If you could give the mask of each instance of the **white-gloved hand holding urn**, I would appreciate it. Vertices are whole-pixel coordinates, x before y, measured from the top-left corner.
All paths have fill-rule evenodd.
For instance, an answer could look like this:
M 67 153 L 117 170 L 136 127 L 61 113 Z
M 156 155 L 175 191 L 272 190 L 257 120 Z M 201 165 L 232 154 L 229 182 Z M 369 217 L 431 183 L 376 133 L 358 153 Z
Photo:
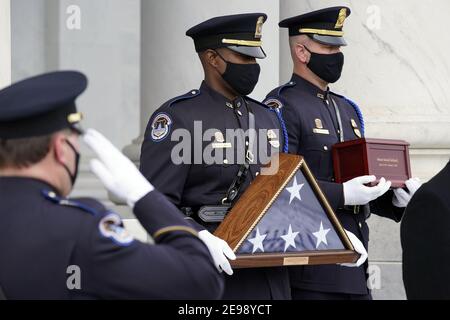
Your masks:
M 419 178 L 414 178 L 405 182 L 407 188 L 407 192 L 403 188 L 394 189 L 394 194 L 392 202 L 394 206 L 398 207 L 399 208 L 406 208 L 412 198 L 416 192 L 422 185 L 422 184 Z
M 377 186 L 371 187 L 365 185 L 369 183 L 375 182 L 377 178 L 374 176 L 362 176 L 353 179 L 343 184 L 343 188 L 345 201 L 345 205 L 350 206 L 361 205 L 365 205 L 375 200 L 385 194 L 389 190 L 391 186 L 391 182 L 384 179 L 386 178 L 381 178 Z
M 234 253 L 227 243 L 223 240 L 213 235 L 209 232 L 207 230 L 199 231 L 199 238 L 204 242 L 208 249 L 213 259 L 215 265 L 219 272 L 225 271 L 224 272 L 229 275 L 233 275 L 233 271 L 229 262 L 229 260 L 235 260 L 236 258 Z
M 84 142 L 93 150 L 98 158 L 91 160 L 90 166 L 92 171 L 102 182 L 108 191 L 114 194 L 115 196 L 124 201 L 133 209 L 136 203 L 154 189 L 150 182 L 139 172 L 138 168 L 107 139 L 97 131 L 89 128 L 83 136 Z

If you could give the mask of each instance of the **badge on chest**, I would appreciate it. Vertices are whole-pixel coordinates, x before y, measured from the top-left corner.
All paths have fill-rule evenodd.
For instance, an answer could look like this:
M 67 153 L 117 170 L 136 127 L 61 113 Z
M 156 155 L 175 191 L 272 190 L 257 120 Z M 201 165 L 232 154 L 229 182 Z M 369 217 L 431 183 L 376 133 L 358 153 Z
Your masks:
M 280 143 L 277 135 L 274 130 L 268 130 L 267 135 L 268 141 L 271 146 L 275 148 L 279 148 L 280 147 Z
M 324 129 L 324 127 L 321 119 L 315 119 L 315 126 L 313 130 L 313 133 L 318 134 L 327 135 L 331 134 L 330 133 L 328 129 Z
M 354 119 L 351 119 L 351 123 L 353 130 L 355 134 L 358 138 L 362 138 L 362 135 L 357 123 Z
M 212 145 L 213 149 L 225 149 L 232 148 L 232 144 L 226 142 L 224 135 L 221 131 L 217 131 L 214 135 L 215 140 Z

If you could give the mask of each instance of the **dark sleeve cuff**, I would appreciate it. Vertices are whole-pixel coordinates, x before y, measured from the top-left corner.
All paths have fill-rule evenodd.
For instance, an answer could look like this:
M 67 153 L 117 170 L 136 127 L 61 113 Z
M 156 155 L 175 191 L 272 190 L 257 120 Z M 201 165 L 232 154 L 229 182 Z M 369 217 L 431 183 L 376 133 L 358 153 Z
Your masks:
M 370 202 L 371 212 L 379 216 L 387 218 L 395 221 L 396 222 L 401 222 L 402 218 L 406 208 L 401 208 L 395 207 L 392 203 L 393 193 L 392 189 L 385 194 L 379 198 L 374 201 Z
M 345 202 L 343 191 L 343 185 L 337 183 L 325 181 L 318 180 L 318 183 L 321 189 L 322 190 L 334 211 L 335 211 L 340 208 L 344 208 Z
M 156 238 L 167 232 L 181 231 L 196 235 L 197 231 L 192 226 L 189 222 L 184 219 L 184 215 L 162 194 L 156 190 L 154 190 L 138 201 L 134 208 L 134 212 L 137 218 L 146 231 L 153 237 Z
M 196 230 L 198 232 L 205 230 L 206 230 L 206 228 L 195 220 L 193 218 L 189 217 L 185 217 L 184 219 L 188 222 L 190 226 Z

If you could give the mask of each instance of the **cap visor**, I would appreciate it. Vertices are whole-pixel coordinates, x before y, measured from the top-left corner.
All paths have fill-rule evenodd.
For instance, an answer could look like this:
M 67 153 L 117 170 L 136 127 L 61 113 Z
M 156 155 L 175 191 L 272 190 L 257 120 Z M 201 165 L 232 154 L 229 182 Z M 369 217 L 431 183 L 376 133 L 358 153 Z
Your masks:
M 263 59 L 267 57 L 264 51 L 261 47 L 238 46 L 237 46 L 227 46 L 227 48 L 233 51 L 241 54 L 259 59 Z
M 327 36 L 314 34 L 310 36 L 313 40 L 317 42 L 325 45 L 338 46 L 347 46 L 347 43 L 343 37 Z

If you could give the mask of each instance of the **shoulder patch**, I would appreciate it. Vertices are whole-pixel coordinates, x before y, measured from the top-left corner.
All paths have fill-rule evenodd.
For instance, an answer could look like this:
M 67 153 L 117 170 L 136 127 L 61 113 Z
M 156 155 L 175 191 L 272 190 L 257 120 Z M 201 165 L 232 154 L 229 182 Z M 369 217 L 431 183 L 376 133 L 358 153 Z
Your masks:
M 122 221 L 119 215 L 115 213 L 110 212 L 105 215 L 100 221 L 98 227 L 101 235 L 106 238 L 110 239 L 118 245 L 121 246 L 127 246 L 133 243 L 134 239 L 123 226 Z
M 95 216 L 99 214 L 100 210 L 79 201 L 67 199 L 68 198 L 59 197 L 55 192 L 46 190 L 42 190 L 41 192 L 44 197 L 45 198 L 50 201 L 56 204 L 63 206 L 75 208 L 79 209 L 92 215 Z
M 155 116 L 153 121 L 151 125 L 152 130 L 151 131 L 151 137 L 153 141 L 158 142 L 163 140 L 169 136 L 172 126 L 173 122 L 171 117 L 166 113 L 160 113 Z
M 202 91 L 198 90 L 191 90 L 191 91 L 185 94 L 180 96 L 173 99 L 168 102 L 168 107 L 171 107 L 177 103 L 186 100 L 191 99 L 200 95 Z
M 281 109 L 283 106 L 283 104 L 279 99 L 275 98 L 268 98 L 262 102 L 270 108 L 273 109 Z

